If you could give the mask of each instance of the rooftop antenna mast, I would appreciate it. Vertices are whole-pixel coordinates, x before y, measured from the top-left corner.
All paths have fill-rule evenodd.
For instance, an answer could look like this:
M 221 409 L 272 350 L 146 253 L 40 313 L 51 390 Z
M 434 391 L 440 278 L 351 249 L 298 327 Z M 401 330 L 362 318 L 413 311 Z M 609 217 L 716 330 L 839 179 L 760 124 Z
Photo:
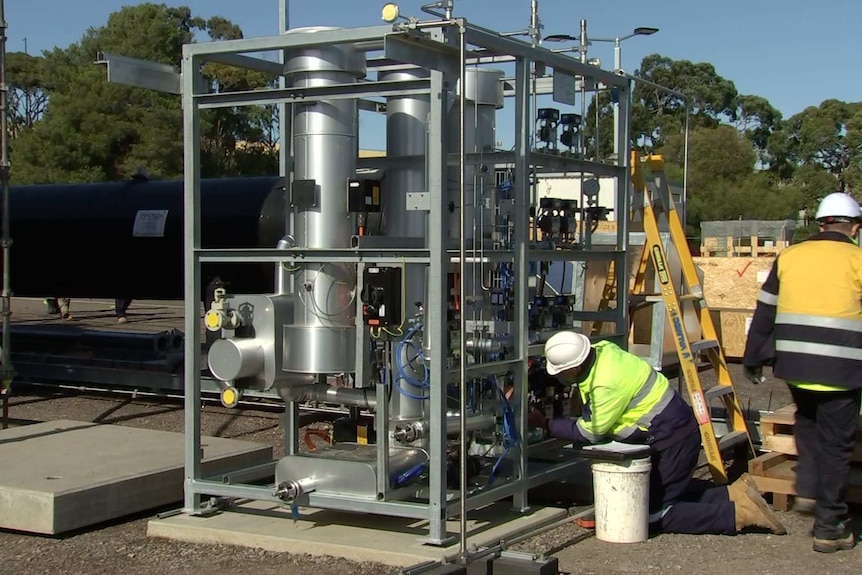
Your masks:
M 10 275 L 10 253 L 11 249 L 9 203 L 9 172 L 10 168 L 8 154 L 8 87 L 6 77 L 6 26 L 4 1 L 0 0 L 0 197 L 2 197 L 2 232 L 3 272 L 2 292 L 0 292 L 0 316 L 2 316 L 2 333 L 0 357 L 0 393 L 3 397 L 3 407 L 2 426 L 5 430 L 8 426 L 8 398 L 14 373 L 11 362 L 10 345 L 11 290 Z

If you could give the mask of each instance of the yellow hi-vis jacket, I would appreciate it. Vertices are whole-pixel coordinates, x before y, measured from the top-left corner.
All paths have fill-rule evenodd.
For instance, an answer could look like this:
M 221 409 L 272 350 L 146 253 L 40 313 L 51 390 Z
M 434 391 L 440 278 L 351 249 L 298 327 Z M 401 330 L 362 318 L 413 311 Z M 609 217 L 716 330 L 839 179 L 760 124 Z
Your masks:
M 822 232 L 803 242 L 783 250 L 777 258 L 767 279 L 763 284 L 749 332 L 743 362 L 748 368 L 772 364 L 775 376 L 815 390 L 862 388 L 862 250 L 846 235 L 836 232 Z
M 584 406 L 582 416 L 574 421 L 568 418 L 549 421 L 548 428 L 552 435 L 579 443 L 598 443 L 612 439 L 633 443 L 649 443 L 650 429 L 654 418 L 660 414 L 670 405 L 676 394 L 670 387 L 667 379 L 639 357 L 623 350 L 612 342 L 602 341 L 593 345 L 596 355 L 594 362 L 585 378 L 577 384 Z M 684 426 L 692 416 L 690 408 L 685 408 L 680 418 Z

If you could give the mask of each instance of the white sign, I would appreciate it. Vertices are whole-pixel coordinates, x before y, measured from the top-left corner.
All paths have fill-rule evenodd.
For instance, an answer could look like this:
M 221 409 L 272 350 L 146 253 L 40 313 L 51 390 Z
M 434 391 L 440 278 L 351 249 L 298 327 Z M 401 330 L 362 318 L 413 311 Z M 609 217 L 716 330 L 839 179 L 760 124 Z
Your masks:
M 169 210 L 139 210 L 136 214 L 133 229 L 133 237 L 164 237 L 164 233 L 166 221 Z
M 746 318 L 745 325 L 745 332 L 746 336 L 748 335 L 749 331 L 752 321 L 753 318 L 749 317 L 750 318 Z
M 766 280 L 767 279 L 769 274 L 769 270 L 759 270 L 756 274 L 756 279 L 758 283 L 763 284 Z
M 575 101 L 576 85 L 575 77 L 555 69 L 552 78 L 552 97 L 553 101 L 563 104 L 574 105 Z

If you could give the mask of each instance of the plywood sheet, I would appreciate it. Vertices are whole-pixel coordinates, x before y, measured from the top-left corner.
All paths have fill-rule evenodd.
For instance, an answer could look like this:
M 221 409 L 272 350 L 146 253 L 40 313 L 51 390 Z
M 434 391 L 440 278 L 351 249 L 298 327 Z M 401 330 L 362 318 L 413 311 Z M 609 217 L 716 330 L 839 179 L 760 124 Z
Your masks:
M 771 269 L 775 258 L 763 257 L 695 257 L 695 264 L 704 271 L 704 292 L 707 303 L 711 308 L 731 308 L 754 309 L 762 284 Z

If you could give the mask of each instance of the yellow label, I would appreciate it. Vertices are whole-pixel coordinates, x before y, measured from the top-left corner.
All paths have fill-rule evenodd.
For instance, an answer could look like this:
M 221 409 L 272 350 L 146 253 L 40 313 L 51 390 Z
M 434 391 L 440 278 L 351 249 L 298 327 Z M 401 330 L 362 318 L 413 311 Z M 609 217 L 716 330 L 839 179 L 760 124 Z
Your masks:
M 361 426 L 357 426 L 357 443 L 365 445 L 369 444 L 368 443 L 368 439 L 367 435 L 368 429 L 366 426 Z
M 663 285 L 668 284 L 670 279 L 667 268 L 662 252 L 661 247 L 655 244 L 652 249 L 652 254 L 654 263 L 659 281 Z

